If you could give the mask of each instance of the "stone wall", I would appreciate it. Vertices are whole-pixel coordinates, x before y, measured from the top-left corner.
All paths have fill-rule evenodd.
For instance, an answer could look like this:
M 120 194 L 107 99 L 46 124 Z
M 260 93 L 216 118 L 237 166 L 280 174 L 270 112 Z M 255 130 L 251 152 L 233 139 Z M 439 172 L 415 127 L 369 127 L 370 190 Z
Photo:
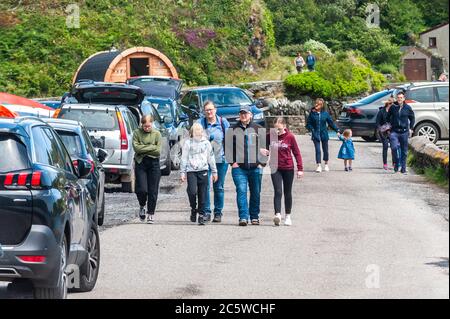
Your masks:
M 410 139 L 409 143 L 409 147 L 414 156 L 413 165 L 423 169 L 430 167 L 438 168 L 439 167 L 443 167 L 446 173 L 447 180 L 449 177 L 449 152 L 441 149 L 433 143 L 424 137 L 417 136 Z

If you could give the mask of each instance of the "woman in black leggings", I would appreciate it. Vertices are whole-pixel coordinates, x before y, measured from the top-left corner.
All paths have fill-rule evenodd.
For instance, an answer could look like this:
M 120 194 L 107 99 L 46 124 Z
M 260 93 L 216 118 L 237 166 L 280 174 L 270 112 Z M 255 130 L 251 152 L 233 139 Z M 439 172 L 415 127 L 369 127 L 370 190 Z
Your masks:
M 267 149 L 260 150 L 263 154 L 270 157 L 269 163 L 272 172 L 271 176 L 274 189 L 274 209 L 275 211 L 274 224 L 279 227 L 281 220 L 281 201 L 284 190 L 285 208 L 285 225 L 289 226 L 292 225 L 291 217 L 292 203 L 292 188 L 295 174 L 293 154 L 296 160 L 298 172 L 297 173 L 297 178 L 303 178 L 303 168 L 302 157 L 295 137 L 287 128 L 285 118 L 279 117 L 275 122 L 274 127 L 267 136 Z

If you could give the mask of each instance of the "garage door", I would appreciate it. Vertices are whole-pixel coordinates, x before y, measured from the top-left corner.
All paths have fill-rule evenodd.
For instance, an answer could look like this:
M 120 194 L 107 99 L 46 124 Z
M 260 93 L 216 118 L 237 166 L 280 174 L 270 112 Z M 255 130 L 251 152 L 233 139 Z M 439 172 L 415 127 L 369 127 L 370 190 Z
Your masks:
M 427 80 L 426 59 L 405 59 L 404 62 L 404 72 L 406 77 L 408 81 L 420 81 Z

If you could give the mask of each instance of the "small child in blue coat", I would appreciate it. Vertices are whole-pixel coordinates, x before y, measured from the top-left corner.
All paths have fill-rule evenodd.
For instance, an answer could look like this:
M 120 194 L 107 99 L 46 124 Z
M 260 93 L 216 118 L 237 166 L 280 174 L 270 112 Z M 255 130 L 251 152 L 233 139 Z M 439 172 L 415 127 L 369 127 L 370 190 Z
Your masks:
M 341 136 L 340 133 L 338 136 L 342 143 L 338 156 L 339 159 L 344 159 L 345 171 L 352 171 L 352 162 L 354 159 L 355 151 L 353 142 L 351 138 L 352 136 L 352 132 L 350 129 L 346 129 Z

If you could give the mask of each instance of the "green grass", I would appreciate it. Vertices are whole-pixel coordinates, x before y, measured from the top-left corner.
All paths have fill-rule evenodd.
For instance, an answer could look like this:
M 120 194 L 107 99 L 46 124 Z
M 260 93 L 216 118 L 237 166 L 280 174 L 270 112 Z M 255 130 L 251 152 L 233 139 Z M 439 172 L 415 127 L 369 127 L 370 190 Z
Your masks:
M 449 179 L 447 178 L 445 169 L 441 166 L 437 167 L 432 166 L 424 168 L 418 166 L 415 160 L 415 158 L 411 151 L 409 152 L 407 161 L 409 166 L 411 166 L 414 170 L 417 173 L 424 176 L 427 180 L 435 184 L 448 190 L 449 188 Z

